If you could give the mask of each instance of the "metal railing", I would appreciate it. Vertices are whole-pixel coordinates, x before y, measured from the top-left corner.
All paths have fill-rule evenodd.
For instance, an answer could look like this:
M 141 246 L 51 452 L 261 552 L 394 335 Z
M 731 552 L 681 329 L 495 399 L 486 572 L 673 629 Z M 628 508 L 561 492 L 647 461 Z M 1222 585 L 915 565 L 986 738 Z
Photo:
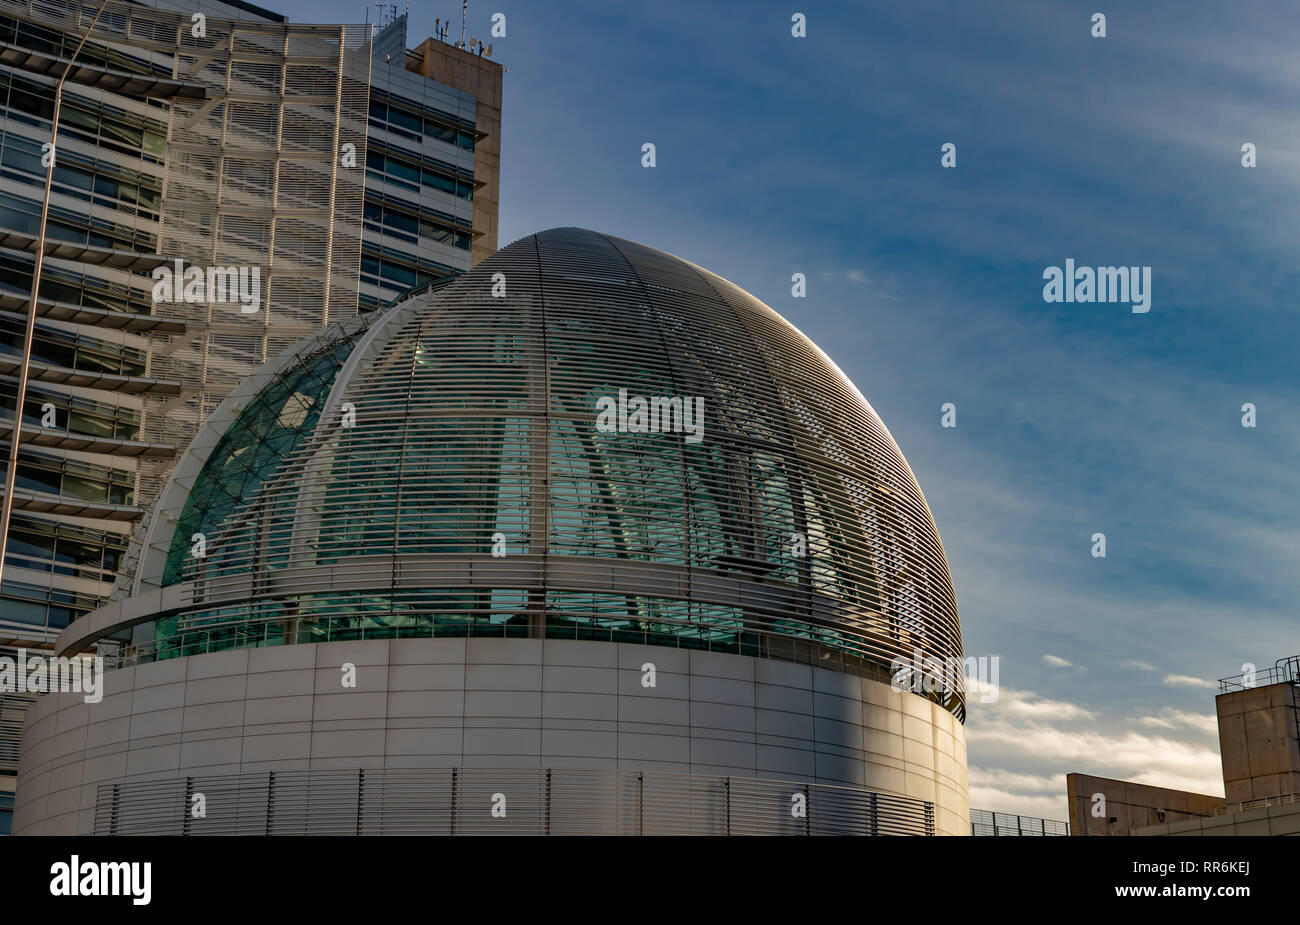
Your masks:
M 991 811 L 972 809 L 970 813 L 971 829 L 971 836 L 1066 836 L 1070 834 L 1068 822 Z
M 1227 804 L 1215 809 L 1214 816 L 1233 814 L 1240 812 L 1261 808 L 1279 805 L 1285 805 L 1300 802 L 1300 793 L 1296 793 L 1255 799 L 1233 804 Z
M 1300 655 L 1278 659 L 1273 668 L 1254 672 L 1253 675 L 1244 673 L 1222 678 L 1218 681 L 1220 693 L 1225 693 L 1280 683 L 1300 684 Z
M 621 770 L 450 768 L 387 768 L 377 769 L 275 771 L 103 784 L 98 787 L 93 828 L 97 835 L 789 835 L 934 835 L 934 805 L 925 801 L 849 787 L 732 777 Z

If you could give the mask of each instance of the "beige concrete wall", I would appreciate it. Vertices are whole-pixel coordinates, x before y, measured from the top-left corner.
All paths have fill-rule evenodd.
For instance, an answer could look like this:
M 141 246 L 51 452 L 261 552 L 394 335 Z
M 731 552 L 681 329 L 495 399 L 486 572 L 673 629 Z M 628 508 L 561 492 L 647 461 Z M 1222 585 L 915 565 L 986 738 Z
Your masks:
M 471 247 L 471 264 L 475 265 L 498 249 L 499 180 L 500 170 L 503 68 L 498 63 L 431 38 L 426 40 L 414 51 L 420 58 L 418 62 L 408 57 L 407 68 L 420 75 L 474 95 L 476 99 L 476 128 L 488 137 L 479 140 L 475 149 L 475 178 L 486 184 L 474 192 L 473 229 L 485 233 L 473 241 Z
M 1162 823 L 1159 811 L 1164 810 L 1164 823 L 1211 816 L 1224 802 L 1223 797 L 1177 790 L 1070 772 L 1067 777 L 1071 835 L 1130 835 L 1137 828 Z M 1103 794 L 1105 811 L 1101 817 L 1094 816 L 1095 794 Z
M 1271 797 L 1300 793 L 1300 745 L 1297 741 L 1295 707 L 1296 685 L 1279 683 L 1221 694 L 1216 699 L 1220 745 L 1227 803 L 1236 803 Z

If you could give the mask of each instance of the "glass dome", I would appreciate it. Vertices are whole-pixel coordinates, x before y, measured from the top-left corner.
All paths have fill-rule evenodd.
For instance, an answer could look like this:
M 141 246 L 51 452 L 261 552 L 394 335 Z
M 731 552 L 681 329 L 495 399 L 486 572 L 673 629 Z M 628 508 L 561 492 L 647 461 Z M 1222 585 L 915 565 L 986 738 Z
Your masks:
M 887 679 L 893 657 L 961 658 L 957 605 L 939 536 L 916 480 L 882 421 L 833 362 L 788 322 L 742 289 L 683 260 L 639 244 L 579 229 L 555 229 L 518 240 L 448 285 L 415 296 L 333 341 L 312 340 L 209 441 L 196 475 L 174 476 L 192 487 L 163 494 L 169 510 L 152 520 L 143 569 L 179 592 L 139 639 L 157 659 L 233 647 L 408 636 L 537 636 L 638 642 L 791 659 Z M 959 695 L 944 704 L 962 715 Z

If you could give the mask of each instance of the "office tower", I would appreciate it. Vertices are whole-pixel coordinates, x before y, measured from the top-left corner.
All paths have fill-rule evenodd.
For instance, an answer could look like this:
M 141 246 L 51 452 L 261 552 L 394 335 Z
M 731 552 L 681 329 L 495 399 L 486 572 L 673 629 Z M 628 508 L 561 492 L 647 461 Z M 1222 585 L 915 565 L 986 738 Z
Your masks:
M 212 410 L 250 373 L 307 334 L 362 310 L 381 307 L 402 291 L 459 273 L 495 249 L 502 68 L 484 54 L 431 40 L 408 52 L 404 16 L 372 35 L 371 26 L 299 25 L 243 0 L 104 5 L 86 0 L 78 7 L 0 0 L 0 94 L 0 163 L 0 436 L 7 456 L 43 185 L 42 146 L 49 140 L 54 86 L 87 29 L 91 33 L 65 83 L 41 292 L 0 608 L 0 646 L 47 647 L 60 628 L 107 600 L 115 580 L 131 570 L 126 543 L 185 447 Z M 155 271 L 176 271 L 176 259 L 220 285 L 238 289 L 240 269 L 257 269 L 256 305 L 248 276 L 240 299 L 154 299 Z M 14 770 L 20 712 L 31 698 L 0 693 L 0 790 Z
M 406 48 L 407 17 L 401 16 L 378 32 L 374 41 L 366 164 L 365 217 L 360 291 L 362 309 L 384 306 L 404 292 L 461 273 L 496 250 L 502 81 L 503 67 L 487 57 L 431 38 L 412 51 Z
M 105 600 L 123 569 L 128 537 L 198 424 L 243 377 L 310 331 L 356 312 L 370 34 L 366 26 L 309 26 L 231 18 L 256 7 L 204 4 L 202 16 L 112 0 L 54 4 L 31 0 L 0 0 L 0 93 L 3 97 L 0 143 L 0 368 L 1 462 L 8 463 L 13 420 L 21 418 L 22 436 L 0 598 L 0 645 L 37 646 Z M 65 73 L 28 387 L 19 417 L 17 391 L 50 144 L 56 85 Z M 179 270 L 186 283 L 158 294 L 159 275 Z M 359 163 L 349 169 L 339 155 L 351 145 Z M 13 768 L 0 751 L 0 777 Z

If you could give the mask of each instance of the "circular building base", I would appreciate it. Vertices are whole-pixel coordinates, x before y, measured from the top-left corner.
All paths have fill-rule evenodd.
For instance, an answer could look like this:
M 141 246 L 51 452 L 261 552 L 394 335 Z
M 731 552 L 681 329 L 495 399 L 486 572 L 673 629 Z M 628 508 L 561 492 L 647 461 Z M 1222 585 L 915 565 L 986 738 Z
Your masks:
M 951 713 L 922 697 L 858 676 L 777 660 L 661 647 L 550 639 L 428 638 L 294 645 L 173 658 L 106 673 L 102 702 L 87 704 L 81 694 L 47 694 L 30 708 L 20 764 L 14 834 L 242 833 L 761 834 L 969 834 L 964 730 Z

